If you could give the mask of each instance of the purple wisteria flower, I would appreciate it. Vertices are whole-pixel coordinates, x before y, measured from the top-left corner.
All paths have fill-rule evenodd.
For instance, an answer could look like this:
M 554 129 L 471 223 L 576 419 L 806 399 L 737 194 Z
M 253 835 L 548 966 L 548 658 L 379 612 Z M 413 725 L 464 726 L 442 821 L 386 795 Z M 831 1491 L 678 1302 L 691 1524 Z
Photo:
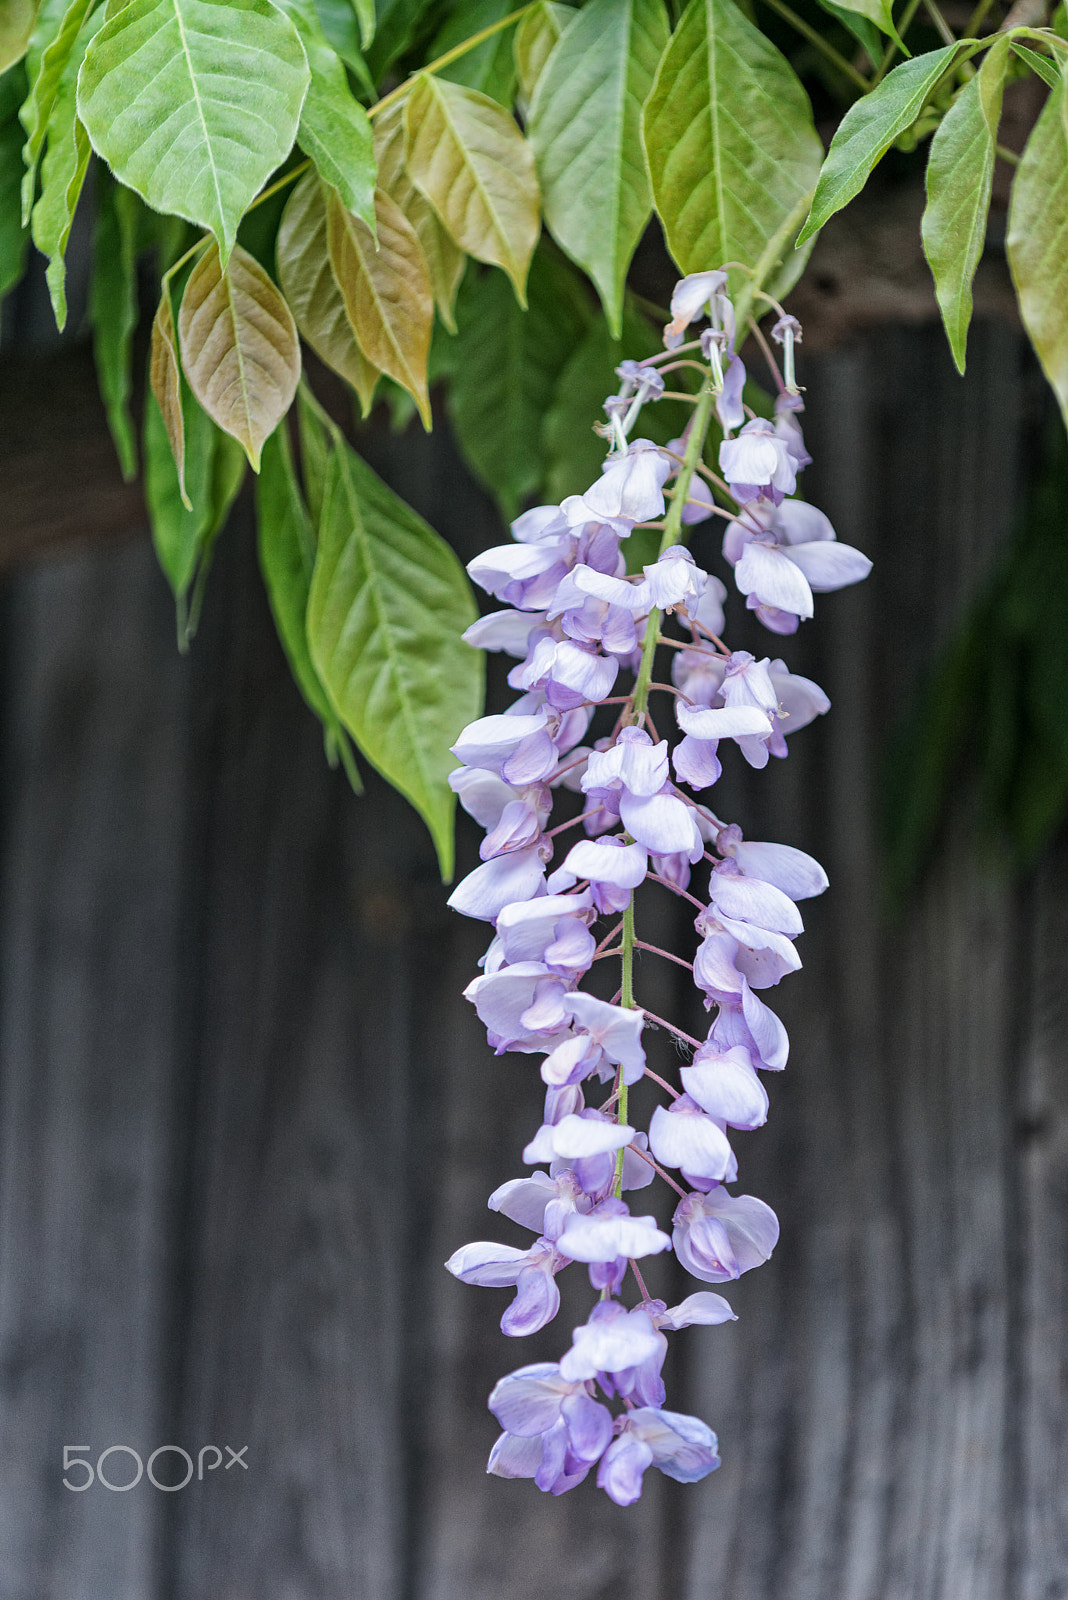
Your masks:
M 526 1245 L 477 1241 L 459 1248 L 445 1265 L 461 1282 L 515 1290 L 500 1325 L 513 1338 L 545 1328 L 559 1309 L 558 1273 L 581 1264 L 599 1297 L 557 1362 L 523 1366 L 497 1383 L 488 1403 L 504 1431 L 490 1452 L 489 1471 L 559 1495 L 596 1470 L 598 1485 L 620 1506 L 637 1500 L 650 1465 L 681 1482 L 697 1481 L 719 1466 L 717 1438 L 701 1420 L 668 1409 L 663 1373 L 669 1333 L 735 1320 L 721 1295 L 702 1288 L 670 1308 L 649 1289 L 667 1251 L 700 1283 L 725 1283 L 767 1260 L 779 1239 L 776 1215 L 758 1197 L 738 1192 L 734 1131 L 760 1128 L 770 1113 L 762 1073 L 786 1068 L 790 1040 L 763 995 L 800 967 L 801 901 L 824 892 L 828 881 L 817 861 L 797 847 L 747 838 L 706 804 L 728 761 L 760 769 L 788 755 L 788 739 L 830 708 L 822 689 L 778 660 L 724 644 L 726 587 L 685 548 L 686 529 L 717 514 L 728 518 L 722 553 L 748 606 L 773 633 L 787 635 L 813 613 L 813 596 L 862 579 L 870 567 L 816 508 L 793 497 L 798 473 L 808 465 L 794 363 L 801 328 L 786 312 L 771 331 L 785 357 L 773 422 L 751 416 L 725 269 L 684 277 L 673 294 L 665 350 L 678 350 L 693 323 L 708 318 L 697 340 L 708 367 L 686 432 L 665 449 L 629 435 L 644 407 L 664 394 L 663 357 L 620 363 L 620 389 L 605 405 L 612 448 L 595 483 L 555 505 L 530 508 L 513 523 L 513 542 L 483 553 L 468 571 L 501 605 L 466 631 L 468 643 L 512 657 L 507 681 L 518 697 L 506 712 L 478 718 L 458 735 L 451 784 L 463 808 L 485 832 L 477 864 L 451 893 L 450 906 L 491 926 L 490 942 L 466 991 L 496 1053 L 536 1057 L 544 1111 L 521 1156 L 532 1171 L 495 1189 L 488 1207 L 533 1237 Z M 689 967 L 708 1017 L 705 1038 L 692 1037 L 641 1004 L 637 950 Z M 638 920 L 646 881 L 685 897 L 695 931 L 682 955 L 651 944 Z M 661 528 L 660 552 L 638 572 L 628 572 L 624 543 L 640 524 Z M 667 1030 L 683 1051 L 674 1087 L 647 1055 L 655 1031 Z M 714 414 L 723 432 L 716 472 L 691 464 Z M 656 1102 L 646 1127 L 637 1127 L 628 1095 L 639 1081 Z M 649 711 L 651 695 L 666 695 L 675 717 Z M 650 1192 L 639 1215 L 623 1197 Z M 655 670 L 659 649 L 671 650 L 670 668 Z M 660 1184 L 674 1191 L 669 1218 Z

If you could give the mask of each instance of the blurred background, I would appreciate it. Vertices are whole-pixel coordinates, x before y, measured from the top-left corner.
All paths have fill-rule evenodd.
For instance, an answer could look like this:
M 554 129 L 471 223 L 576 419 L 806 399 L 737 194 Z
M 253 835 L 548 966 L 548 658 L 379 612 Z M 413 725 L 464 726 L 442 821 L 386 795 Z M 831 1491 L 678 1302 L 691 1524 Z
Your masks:
M 742 1186 L 775 1206 L 784 1231 L 771 1263 L 728 1288 L 739 1321 L 674 1340 L 668 1402 L 718 1429 L 724 1466 L 697 1487 L 648 1476 L 640 1505 L 620 1511 L 588 1482 L 560 1501 L 484 1474 L 496 1428 L 484 1404 L 495 1378 L 524 1361 L 554 1358 L 589 1297 L 579 1283 L 556 1324 L 518 1349 L 496 1327 L 509 1293 L 463 1287 L 440 1264 L 462 1242 L 520 1232 L 484 1208 L 540 1117 L 541 1087 L 529 1057 L 493 1058 L 461 990 L 474 974 L 486 932 L 449 912 L 423 825 L 372 773 L 362 800 L 323 762 L 321 730 L 294 690 L 263 597 L 245 496 L 220 544 L 192 652 L 177 653 L 173 605 L 149 544 L 139 488 L 122 486 L 79 327 L 78 239 L 70 247 L 73 335 L 57 343 L 42 281 L 32 274 L 5 306 L 0 383 L 0 1600 L 979 1600 L 1065 1600 L 1068 1590 L 1068 856 L 1061 830 L 1068 784 L 1068 493 L 1053 406 L 1025 350 L 996 238 L 981 270 L 966 378 L 954 374 L 918 247 L 919 197 L 906 188 L 874 214 L 861 203 L 827 229 L 792 307 L 805 323 L 807 493 L 876 565 L 865 585 L 820 599 L 816 621 L 789 641 L 729 631 L 822 684 L 834 708 L 760 776 L 729 762 L 719 809 L 755 836 L 807 848 L 829 868 L 831 893 L 806 905 L 805 973 L 774 997 L 794 1041 L 766 1129 L 738 1136 Z M 395 434 L 381 406 L 359 440 L 369 459 L 467 558 L 505 534 L 443 427 Z M 168 1444 L 203 1467 L 185 1487 L 65 1488 L 64 1448 L 102 1470 L 119 1487 Z M 646 1003 L 692 1028 L 701 1021 L 684 983 L 651 964 L 639 974 Z M 649 904 L 666 940 L 688 937 L 671 904 Z M 476 861 L 477 833 L 461 821 L 460 872 Z M 153 1466 L 166 1487 L 186 1476 L 173 1451 Z M 653 1292 L 686 1293 L 663 1257 Z

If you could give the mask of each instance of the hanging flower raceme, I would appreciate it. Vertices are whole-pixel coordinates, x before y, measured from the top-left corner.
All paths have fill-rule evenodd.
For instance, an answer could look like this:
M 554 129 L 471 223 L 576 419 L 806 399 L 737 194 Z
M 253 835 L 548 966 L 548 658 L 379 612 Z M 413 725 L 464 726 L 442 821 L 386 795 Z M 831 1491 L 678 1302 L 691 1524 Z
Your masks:
M 734 1320 L 722 1296 L 702 1289 L 671 1309 L 648 1292 L 642 1270 L 667 1251 L 700 1283 L 725 1283 L 767 1260 L 778 1239 L 778 1219 L 760 1198 L 733 1190 L 739 1174 L 732 1132 L 762 1126 L 770 1108 L 761 1073 L 785 1068 L 789 1045 L 783 1024 L 760 996 L 799 967 L 800 901 L 824 891 L 828 879 L 814 858 L 791 846 L 746 839 L 704 803 L 729 758 L 760 768 L 788 754 L 787 738 L 830 708 L 822 689 L 784 664 L 723 643 L 725 586 L 693 561 L 683 532 L 715 514 L 726 519 L 723 553 L 748 606 L 773 633 L 788 634 L 813 613 L 813 596 L 864 578 L 871 563 L 837 539 L 826 516 L 792 495 L 807 464 L 793 361 L 801 327 L 784 312 L 772 331 L 786 363 L 773 420 L 749 413 L 725 270 L 686 277 L 673 294 L 663 356 L 620 364 L 621 390 L 605 403 L 611 449 L 598 480 L 582 494 L 525 512 L 513 525 L 514 541 L 472 561 L 471 577 L 505 606 L 470 627 L 467 642 L 514 658 L 507 680 L 520 696 L 505 712 L 472 722 L 452 746 L 459 765 L 450 780 L 462 806 L 485 831 L 479 864 L 452 892 L 452 907 L 493 927 L 480 972 L 465 989 L 495 1050 L 536 1056 L 544 1095 L 543 1120 L 521 1153 L 531 1172 L 498 1187 L 488 1205 L 535 1236 L 525 1247 L 482 1241 L 460 1247 L 445 1265 L 464 1283 L 515 1289 L 500 1325 L 513 1338 L 544 1328 L 559 1312 L 558 1273 L 578 1264 L 599 1297 L 557 1362 L 523 1366 L 498 1382 L 488 1402 L 503 1431 L 490 1455 L 489 1471 L 562 1494 L 589 1475 L 621 1506 L 638 1499 L 648 1467 L 689 1483 L 719 1466 L 716 1437 L 702 1420 L 667 1410 L 662 1373 L 669 1331 Z M 636 892 L 650 880 L 698 905 L 692 947 L 681 955 L 709 1017 L 704 1040 L 644 1011 L 633 987 L 637 935 Z M 696 344 L 708 364 L 687 430 L 666 449 L 629 435 L 644 405 L 658 401 L 692 323 L 710 321 Z M 647 1069 L 646 1029 L 667 1027 L 686 1050 L 677 1088 Z M 662 529 L 660 554 L 638 574 L 628 573 L 623 544 L 638 525 Z M 664 1094 L 645 1130 L 628 1118 L 629 1089 L 650 1076 Z M 609 1000 L 580 988 L 598 962 L 619 961 L 619 990 Z M 662 738 L 648 711 L 651 694 L 671 696 L 677 738 Z M 629 1196 L 658 1182 L 674 1191 L 671 1208 L 632 1207 Z M 722 432 L 717 476 L 702 459 L 713 418 Z M 569 822 L 549 824 L 560 791 L 581 807 Z M 669 685 L 653 677 L 659 644 L 673 645 Z

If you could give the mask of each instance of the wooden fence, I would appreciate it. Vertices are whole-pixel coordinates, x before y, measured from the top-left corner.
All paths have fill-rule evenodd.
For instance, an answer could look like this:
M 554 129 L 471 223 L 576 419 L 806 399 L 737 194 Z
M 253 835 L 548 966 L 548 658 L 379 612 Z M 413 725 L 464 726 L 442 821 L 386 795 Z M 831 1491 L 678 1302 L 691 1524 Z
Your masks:
M 256 579 L 248 514 L 239 512 L 222 548 L 192 656 L 177 656 L 170 603 L 144 537 L 17 570 L 2 595 L 0 886 L 0 1600 L 1066 1600 L 1068 1574 L 1068 851 L 1057 847 L 1023 885 L 979 849 L 964 790 L 936 863 L 903 918 L 879 917 L 876 815 L 884 734 L 1010 525 L 1036 424 L 1038 392 L 1016 332 L 993 323 L 976 328 L 967 380 L 956 379 L 935 330 L 879 332 L 809 363 L 810 494 L 877 564 L 868 584 L 819 602 L 817 620 L 780 652 L 827 688 L 835 709 L 755 782 L 732 774 L 723 806 L 749 833 L 807 847 L 829 866 L 832 890 L 806 912 L 805 969 L 780 995 L 795 1046 L 765 1129 L 738 1140 L 744 1186 L 776 1206 L 784 1232 L 772 1262 L 729 1289 L 739 1322 L 677 1337 L 668 1402 L 719 1429 L 724 1467 L 687 1489 L 650 1475 L 641 1505 L 620 1511 L 588 1483 L 560 1501 L 483 1473 L 495 1429 L 484 1400 L 495 1377 L 526 1359 L 555 1358 L 584 1298 L 521 1348 L 496 1330 L 505 1295 L 458 1285 L 440 1265 L 458 1244 L 511 1227 L 484 1210 L 487 1192 L 513 1175 L 541 1099 L 529 1058 L 494 1059 L 460 991 L 474 972 L 483 932 L 449 913 L 421 824 L 373 775 L 359 802 L 323 763 L 318 729 L 290 685 Z M 488 508 L 438 436 L 373 442 L 376 458 L 465 555 L 501 536 Z M 64 1488 L 64 1446 L 157 1448 L 248 1450 L 178 1492 Z M 670 973 L 643 966 L 639 983 L 653 1010 L 692 1005 Z M 103 1470 L 126 1483 L 133 1458 L 117 1452 Z M 461 865 L 474 861 L 474 832 L 462 832 Z M 182 1470 L 172 1455 L 155 1466 L 163 1482 Z

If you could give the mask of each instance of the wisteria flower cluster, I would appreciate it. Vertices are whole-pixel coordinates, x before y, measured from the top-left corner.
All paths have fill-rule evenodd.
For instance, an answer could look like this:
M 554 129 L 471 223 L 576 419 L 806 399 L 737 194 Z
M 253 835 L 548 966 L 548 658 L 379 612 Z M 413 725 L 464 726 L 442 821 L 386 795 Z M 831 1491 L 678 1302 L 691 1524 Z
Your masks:
M 468 571 L 503 607 L 468 629 L 468 642 L 518 658 L 507 679 L 520 696 L 506 712 L 472 722 L 452 747 L 460 765 L 450 780 L 463 806 L 486 831 L 479 864 L 453 891 L 451 906 L 494 927 L 480 975 L 466 989 L 496 1051 L 539 1055 L 545 1118 L 522 1153 L 533 1173 L 501 1185 L 488 1205 L 535 1235 L 528 1249 L 481 1241 L 459 1248 L 446 1265 L 463 1282 L 516 1289 L 500 1326 L 513 1338 L 542 1329 L 559 1311 L 558 1272 L 581 1262 L 599 1299 L 558 1362 L 524 1365 L 496 1384 L 488 1403 L 501 1428 L 488 1469 L 559 1495 L 597 1469 L 597 1482 L 618 1505 L 634 1503 L 650 1465 L 680 1482 L 698 1481 L 719 1465 L 717 1437 L 702 1420 L 667 1409 L 662 1372 L 670 1330 L 734 1320 L 723 1296 L 702 1288 L 671 1308 L 648 1294 L 639 1262 L 669 1249 L 699 1283 L 720 1285 L 767 1260 L 779 1237 L 776 1215 L 761 1199 L 733 1191 L 738 1169 L 728 1130 L 762 1126 L 769 1101 L 758 1073 L 786 1066 L 788 1035 L 760 995 L 798 967 L 799 901 L 824 891 L 828 879 L 814 858 L 788 845 L 748 840 L 698 798 L 719 780 L 724 743 L 756 769 L 787 753 L 788 738 L 830 707 L 821 689 L 783 664 L 723 644 L 725 585 L 698 567 L 682 541 L 686 527 L 717 514 L 726 521 L 722 552 L 749 607 L 772 633 L 788 635 L 813 613 L 813 595 L 863 579 L 871 563 L 838 540 L 825 515 L 793 495 L 807 462 L 793 362 L 800 326 L 782 311 L 772 335 L 783 348 L 783 373 L 767 349 L 779 393 L 773 422 L 749 412 L 725 271 L 692 274 L 676 285 L 663 355 L 620 366 L 621 390 L 605 404 L 612 447 L 599 480 L 583 494 L 525 512 L 513 525 L 514 542 L 481 554 Z M 634 995 L 634 950 L 656 950 L 636 937 L 635 892 L 646 882 L 678 894 L 695 910 L 692 960 L 659 950 L 690 969 L 712 1020 L 703 1041 L 644 1009 Z M 685 435 L 665 449 L 629 436 L 643 406 L 665 394 L 665 373 L 697 363 L 704 374 Z M 678 1089 L 648 1069 L 642 1035 L 649 1025 L 670 1030 L 687 1050 Z M 638 576 L 627 574 L 622 544 L 638 526 L 662 529 L 660 556 Z M 670 1233 L 627 1199 L 659 1177 L 676 1196 Z M 645 1131 L 628 1121 L 628 1090 L 645 1076 L 664 1094 Z M 597 962 L 620 960 L 620 987 L 610 1002 L 579 987 Z M 669 694 L 680 736 L 671 750 L 648 711 L 651 692 Z M 580 816 L 551 827 L 554 789 L 582 795 Z M 722 430 L 717 474 L 701 459 L 713 416 Z M 653 680 L 659 646 L 672 650 L 671 684 Z M 561 837 L 581 824 L 584 835 L 553 865 Z M 592 723 L 603 706 L 616 724 L 599 737 Z M 706 315 L 709 324 L 696 340 L 687 331 Z M 623 1300 L 629 1270 L 639 1299 Z M 670 616 L 680 636 L 663 634 Z

